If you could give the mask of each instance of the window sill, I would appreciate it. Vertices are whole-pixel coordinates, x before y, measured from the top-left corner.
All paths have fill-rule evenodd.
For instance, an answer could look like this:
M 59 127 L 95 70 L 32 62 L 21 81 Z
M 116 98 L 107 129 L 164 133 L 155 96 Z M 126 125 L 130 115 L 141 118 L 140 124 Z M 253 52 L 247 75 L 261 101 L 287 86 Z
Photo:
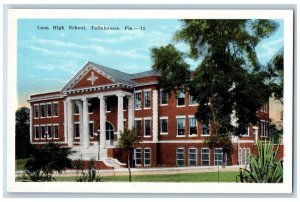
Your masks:
M 143 110 L 140 108 L 135 108 L 137 109 L 133 109 L 136 110 Z
M 185 107 L 185 105 L 177 105 L 176 107 L 180 108 L 181 107 Z
M 145 136 L 145 135 L 142 137 L 147 138 L 151 138 L 153 136 Z
M 186 137 L 186 135 L 176 135 L 176 137 Z
M 168 106 L 168 104 L 160 104 L 160 106 Z
M 52 118 L 57 118 L 58 116 L 59 115 L 55 116 L 52 116 Z
M 209 134 L 205 135 L 207 134 L 201 134 L 201 136 L 208 137 L 206 136 L 211 136 Z
M 195 134 L 189 135 L 191 134 L 187 135 L 190 137 L 197 137 L 199 135 Z
M 187 106 L 199 106 L 199 104 L 190 104 Z
M 168 133 L 160 133 L 160 135 L 168 135 Z
M 148 108 L 143 108 L 144 110 L 148 110 L 152 108 L 150 107 Z

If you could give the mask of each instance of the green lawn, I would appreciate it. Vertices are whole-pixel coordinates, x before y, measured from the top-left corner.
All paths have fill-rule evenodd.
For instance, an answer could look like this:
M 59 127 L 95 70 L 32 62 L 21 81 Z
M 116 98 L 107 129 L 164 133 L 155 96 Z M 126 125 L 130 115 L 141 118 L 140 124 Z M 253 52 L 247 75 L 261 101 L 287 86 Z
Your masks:
M 25 163 L 31 158 L 25 158 L 23 159 L 16 159 L 16 170 L 23 170 L 24 168 Z
M 140 175 L 132 176 L 132 181 L 135 182 L 218 182 L 218 172 L 207 172 L 205 173 L 188 173 L 176 174 L 172 174 L 166 175 L 168 174 L 146 175 Z M 220 172 L 219 175 L 219 182 L 236 182 L 236 177 L 238 173 L 237 171 L 230 171 L 226 172 Z M 102 176 L 103 181 L 106 182 L 128 182 L 128 176 Z M 61 182 L 62 181 L 75 182 L 75 177 L 73 176 L 59 176 L 54 178 L 56 179 L 56 180 Z M 21 181 L 21 177 L 17 177 L 16 181 Z

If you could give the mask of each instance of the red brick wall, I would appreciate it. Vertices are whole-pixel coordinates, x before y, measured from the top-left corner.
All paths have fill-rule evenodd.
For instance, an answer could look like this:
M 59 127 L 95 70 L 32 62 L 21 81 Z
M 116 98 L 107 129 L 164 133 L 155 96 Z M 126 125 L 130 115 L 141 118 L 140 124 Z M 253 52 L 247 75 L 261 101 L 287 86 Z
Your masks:
M 43 101 L 33 102 L 30 104 L 32 109 L 32 113 L 33 117 L 31 117 L 32 123 L 32 141 L 35 142 L 45 142 L 46 140 L 46 138 L 44 139 L 41 138 L 41 133 L 39 139 L 35 139 L 34 134 L 34 126 L 37 125 L 57 124 L 59 124 L 58 133 L 59 133 L 59 137 L 58 139 L 54 139 L 53 134 L 51 139 L 47 138 L 47 143 L 48 142 L 61 142 L 65 141 L 64 138 L 64 107 L 63 98 L 59 99 L 55 99 L 53 100 Z M 39 118 L 35 119 L 34 116 L 34 104 L 39 104 L 39 113 L 41 109 L 40 106 L 41 103 L 45 103 L 45 108 L 47 103 L 52 103 L 52 117 L 47 117 L 47 109 L 45 118 L 41 118 L 40 112 L 39 114 Z M 58 102 L 58 117 L 53 117 L 53 104 L 54 102 Z M 52 126 L 52 134 L 54 129 Z

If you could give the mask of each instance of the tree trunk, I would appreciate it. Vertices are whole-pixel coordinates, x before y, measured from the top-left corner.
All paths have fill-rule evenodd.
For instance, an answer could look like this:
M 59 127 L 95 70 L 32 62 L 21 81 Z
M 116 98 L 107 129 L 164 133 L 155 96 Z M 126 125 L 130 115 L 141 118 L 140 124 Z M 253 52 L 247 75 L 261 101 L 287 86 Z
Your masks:
M 129 182 L 133 181 L 131 179 L 131 173 L 130 166 L 131 168 L 130 159 L 130 152 L 128 152 L 128 166 L 129 178 Z

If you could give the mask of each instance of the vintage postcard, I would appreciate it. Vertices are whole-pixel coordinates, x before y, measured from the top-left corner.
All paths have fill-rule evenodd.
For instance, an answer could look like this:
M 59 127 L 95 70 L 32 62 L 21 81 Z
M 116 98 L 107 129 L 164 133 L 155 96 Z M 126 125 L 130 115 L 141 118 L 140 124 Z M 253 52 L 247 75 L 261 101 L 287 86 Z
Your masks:
M 293 47 L 293 11 L 289 10 L 103 10 L 89 10 L 13 9 L 8 11 L 8 51 L 7 76 L 9 125 L 7 131 L 8 192 L 104 193 L 292 193 L 292 143 Z

